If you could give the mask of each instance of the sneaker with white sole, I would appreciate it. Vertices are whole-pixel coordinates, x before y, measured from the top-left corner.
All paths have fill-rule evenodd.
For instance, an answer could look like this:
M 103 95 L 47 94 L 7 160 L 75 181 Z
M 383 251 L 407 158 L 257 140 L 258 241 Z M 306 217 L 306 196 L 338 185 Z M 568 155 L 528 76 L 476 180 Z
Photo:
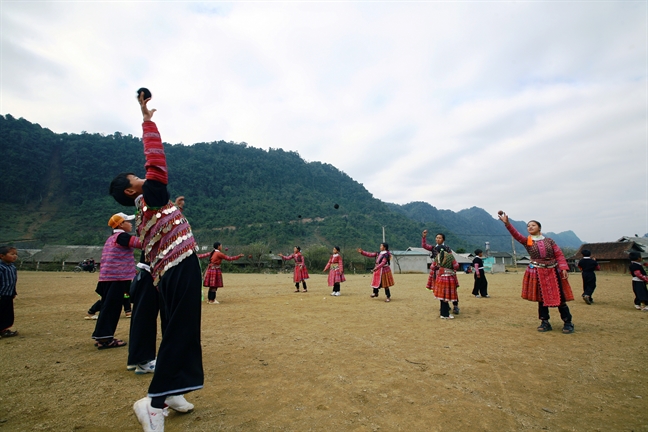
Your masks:
M 151 407 L 151 398 L 146 397 L 134 402 L 133 409 L 138 420 L 142 426 L 144 432 L 164 432 L 164 419 L 168 414 L 168 408 L 159 409 Z
M 452 315 L 447 316 L 449 317 L 441 316 L 439 317 L 442 319 L 454 319 L 454 316 Z
M 165 402 L 168 406 L 170 408 L 178 412 L 184 413 L 192 411 L 194 409 L 194 405 L 188 402 L 184 397 L 184 395 L 178 395 L 174 396 L 170 396 L 166 398 Z
M 135 374 L 143 374 L 154 373 L 155 369 L 155 365 L 156 361 L 152 359 L 152 361 L 145 363 L 136 365 L 135 372 Z
M 340 296 L 340 291 L 337 291 L 335 295 L 338 296 Z
M 134 371 L 136 369 L 137 365 L 127 365 L 127 371 Z
M 332 292 L 331 295 L 332 296 L 336 296 L 336 292 Z
M 635 309 L 640 310 L 642 309 L 641 305 L 634 305 Z

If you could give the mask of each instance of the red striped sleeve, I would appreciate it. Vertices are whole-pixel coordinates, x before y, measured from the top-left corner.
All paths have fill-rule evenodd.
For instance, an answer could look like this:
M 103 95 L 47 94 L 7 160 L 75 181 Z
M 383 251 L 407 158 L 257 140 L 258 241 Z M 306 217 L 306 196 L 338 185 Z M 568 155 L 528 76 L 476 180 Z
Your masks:
M 161 138 L 159 132 L 155 123 L 151 121 L 146 121 L 142 123 L 143 133 L 144 152 L 146 160 L 145 166 L 146 170 L 146 179 L 158 181 L 164 184 L 168 184 L 168 174 L 165 154 Z

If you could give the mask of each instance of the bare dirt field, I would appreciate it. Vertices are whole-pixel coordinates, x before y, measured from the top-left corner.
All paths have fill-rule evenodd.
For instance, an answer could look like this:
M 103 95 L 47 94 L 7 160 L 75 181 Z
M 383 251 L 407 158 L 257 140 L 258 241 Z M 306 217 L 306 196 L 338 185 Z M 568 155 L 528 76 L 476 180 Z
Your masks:
M 537 333 L 537 304 L 520 299 L 521 273 L 488 275 L 490 300 L 471 297 L 472 275 L 460 275 L 461 314 L 453 320 L 439 320 L 438 303 L 424 287 L 428 275 L 396 275 L 390 303 L 370 298 L 369 275 L 348 275 L 340 297 L 331 297 L 324 274 L 311 275 L 308 293 L 295 293 L 290 274 L 224 274 L 225 286 L 218 294 L 221 305 L 203 305 L 202 334 L 206 388 L 186 396 L 197 408 L 190 414 L 169 413 L 166 431 L 508 431 L 531 430 L 566 431 L 648 431 L 648 347 L 648 313 L 634 310 L 630 276 L 600 273 L 593 306 L 578 300 L 570 303 L 577 333 L 563 335 L 557 310 L 552 309 L 553 332 Z M 0 431 L 140 431 L 131 405 L 146 394 L 151 375 L 139 376 L 126 371 L 127 348 L 97 351 L 90 338 L 95 322 L 82 319 L 95 298 L 96 274 L 19 272 L 18 295 L 15 302 L 17 337 L 1 339 Z M 129 320 L 122 317 L 116 334 L 127 341 Z M 582 289 L 579 273 L 569 277 L 577 297 Z

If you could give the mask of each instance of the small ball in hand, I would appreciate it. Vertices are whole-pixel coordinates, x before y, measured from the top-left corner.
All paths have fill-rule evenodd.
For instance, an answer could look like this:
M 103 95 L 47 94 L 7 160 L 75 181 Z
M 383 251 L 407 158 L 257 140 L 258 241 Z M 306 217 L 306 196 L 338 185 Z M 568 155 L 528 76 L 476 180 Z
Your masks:
M 498 215 L 501 216 L 505 213 L 501 210 L 499 212 L 498 210 Z
M 137 92 L 138 98 L 140 94 L 143 93 L 143 99 L 146 100 L 151 98 L 152 96 L 151 92 L 146 88 L 143 87 L 139 89 L 138 90 Z

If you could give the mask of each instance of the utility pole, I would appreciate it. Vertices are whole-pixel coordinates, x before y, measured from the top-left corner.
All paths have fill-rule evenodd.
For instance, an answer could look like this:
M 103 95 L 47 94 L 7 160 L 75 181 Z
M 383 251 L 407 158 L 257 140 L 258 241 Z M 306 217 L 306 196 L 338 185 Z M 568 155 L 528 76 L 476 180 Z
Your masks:
M 384 244 L 386 240 L 385 239 L 385 226 L 382 226 L 382 240 Z

